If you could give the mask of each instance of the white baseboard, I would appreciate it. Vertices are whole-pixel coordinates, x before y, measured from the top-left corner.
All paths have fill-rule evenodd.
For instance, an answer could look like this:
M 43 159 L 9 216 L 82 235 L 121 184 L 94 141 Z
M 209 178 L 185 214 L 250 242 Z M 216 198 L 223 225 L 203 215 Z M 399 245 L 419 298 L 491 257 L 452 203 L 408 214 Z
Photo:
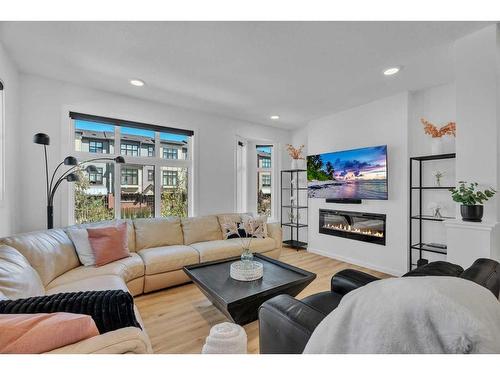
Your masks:
M 400 276 L 404 273 L 398 270 L 382 267 L 365 262 L 360 261 L 357 259 L 353 259 L 348 257 L 342 256 L 336 254 L 332 254 L 323 250 L 315 249 L 308 247 L 307 250 L 309 252 L 330 258 L 338 260 L 356 265 L 395 276 Z

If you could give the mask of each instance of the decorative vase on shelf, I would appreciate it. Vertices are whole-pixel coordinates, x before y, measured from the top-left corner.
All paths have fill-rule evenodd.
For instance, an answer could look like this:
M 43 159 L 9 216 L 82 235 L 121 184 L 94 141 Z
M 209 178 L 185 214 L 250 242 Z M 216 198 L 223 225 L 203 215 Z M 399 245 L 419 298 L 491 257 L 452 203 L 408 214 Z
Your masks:
M 434 155 L 438 155 L 443 153 L 443 145 L 442 138 L 440 137 L 433 137 L 432 139 L 431 146 L 432 154 Z
M 456 138 L 454 136 L 450 135 L 443 135 L 441 138 L 441 152 L 444 153 L 454 153 L 455 151 L 455 142 Z
M 434 211 L 434 215 L 433 216 L 437 219 L 442 219 L 442 215 L 440 211 L 441 209 L 441 207 L 436 207 Z
M 291 169 L 293 170 L 298 169 L 298 159 L 291 159 Z

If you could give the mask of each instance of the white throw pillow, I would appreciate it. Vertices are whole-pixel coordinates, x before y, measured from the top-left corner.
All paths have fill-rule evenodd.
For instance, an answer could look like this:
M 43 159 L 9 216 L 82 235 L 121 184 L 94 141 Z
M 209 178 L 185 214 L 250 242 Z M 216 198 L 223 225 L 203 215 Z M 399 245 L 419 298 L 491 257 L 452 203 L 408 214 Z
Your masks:
M 85 266 L 95 266 L 95 259 L 88 237 L 88 233 L 86 228 L 72 228 L 67 230 L 68 235 L 74 244 L 78 257 L 81 263 Z

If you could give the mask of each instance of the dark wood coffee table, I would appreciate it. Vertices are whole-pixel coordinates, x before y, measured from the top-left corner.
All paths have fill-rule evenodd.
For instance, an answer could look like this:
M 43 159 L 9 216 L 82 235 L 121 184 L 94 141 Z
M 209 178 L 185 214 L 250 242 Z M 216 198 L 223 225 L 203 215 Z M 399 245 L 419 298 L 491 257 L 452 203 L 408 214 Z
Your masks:
M 184 267 L 185 272 L 211 302 L 232 321 L 238 324 L 243 325 L 258 319 L 258 309 L 262 303 L 271 298 L 281 294 L 287 294 L 294 297 L 316 278 L 316 274 L 307 271 L 260 254 L 254 254 L 254 260 L 263 263 L 264 275 L 260 280 L 248 282 L 234 280 L 230 276 L 230 264 L 237 261 L 239 257 L 203 263 Z

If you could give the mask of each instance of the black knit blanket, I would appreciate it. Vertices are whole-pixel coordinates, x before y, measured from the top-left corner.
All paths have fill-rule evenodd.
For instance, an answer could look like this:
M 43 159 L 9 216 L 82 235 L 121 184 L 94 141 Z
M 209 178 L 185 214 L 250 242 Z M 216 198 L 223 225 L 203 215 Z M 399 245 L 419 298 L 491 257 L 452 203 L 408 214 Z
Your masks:
M 93 319 L 98 329 L 101 334 L 111 331 L 126 327 L 137 327 L 142 329 L 135 316 L 133 298 L 129 293 L 121 290 L 109 290 L 105 291 L 92 291 L 68 293 L 61 293 L 52 295 L 26 298 L 27 299 L 7 300 L 0 301 L 0 314 L 14 314 L 47 313 L 63 312 L 90 315 Z

